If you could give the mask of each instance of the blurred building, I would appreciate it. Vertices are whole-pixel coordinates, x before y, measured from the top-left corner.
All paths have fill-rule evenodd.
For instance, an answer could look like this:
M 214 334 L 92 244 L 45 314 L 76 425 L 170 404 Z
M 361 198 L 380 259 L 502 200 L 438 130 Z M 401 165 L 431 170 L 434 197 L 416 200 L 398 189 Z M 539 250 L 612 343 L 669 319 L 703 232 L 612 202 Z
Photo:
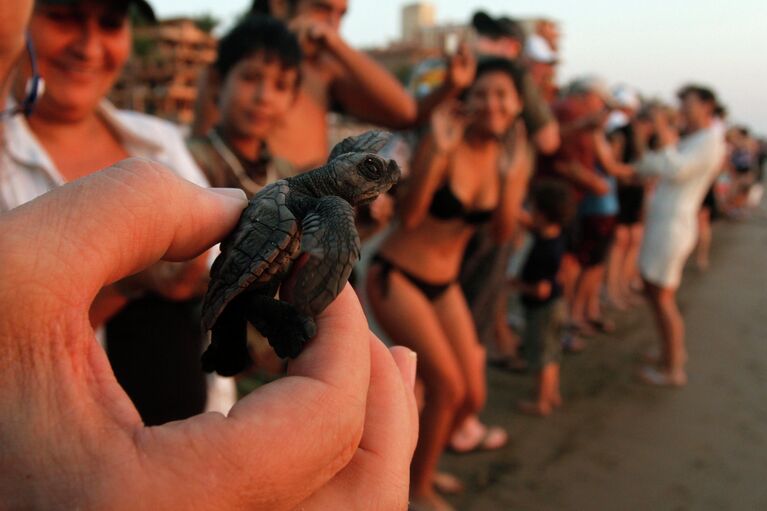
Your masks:
M 182 124 L 189 125 L 193 119 L 198 80 L 202 71 L 216 59 L 216 40 L 211 34 L 199 28 L 194 20 L 185 18 L 162 20 L 157 25 L 136 27 L 134 31 L 134 47 L 132 56 L 109 98 L 120 108 L 142 111 Z
M 421 31 L 425 28 L 432 27 L 436 24 L 436 10 L 433 4 L 426 2 L 418 2 L 406 5 L 402 8 L 401 19 L 401 37 L 403 42 L 417 42 Z

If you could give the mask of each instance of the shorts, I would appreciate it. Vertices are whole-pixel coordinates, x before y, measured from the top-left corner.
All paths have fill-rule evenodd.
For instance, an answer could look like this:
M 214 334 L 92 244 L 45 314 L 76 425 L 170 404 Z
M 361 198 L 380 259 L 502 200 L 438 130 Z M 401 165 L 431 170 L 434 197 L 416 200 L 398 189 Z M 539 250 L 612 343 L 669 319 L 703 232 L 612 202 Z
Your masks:
M 641 185 L 627 185 L 618 187 L 619 212 L 617 218 L 618 225 L 631 225 L 639 223 L 641 221 L 644 199 L 644 187 Z
M 616 216 L 612 215 L 593 215 L 586 216 L 581 219 L 580 239 L 575 253 L 580 264 L 584 267 L 591 267 L 599 265 L 605 262 L 614 237 L 616 225 Z
M 539 370 L 545 365 L 554 363 L 559 364 L 562 358 L 562 337 L 566 318 L 564 301 L 561 297 L 544 304 L 531 306 L 525 306 L 525 315 L 526 325 L 523 338 L 524 347 L 527 360 L 531 369 Z

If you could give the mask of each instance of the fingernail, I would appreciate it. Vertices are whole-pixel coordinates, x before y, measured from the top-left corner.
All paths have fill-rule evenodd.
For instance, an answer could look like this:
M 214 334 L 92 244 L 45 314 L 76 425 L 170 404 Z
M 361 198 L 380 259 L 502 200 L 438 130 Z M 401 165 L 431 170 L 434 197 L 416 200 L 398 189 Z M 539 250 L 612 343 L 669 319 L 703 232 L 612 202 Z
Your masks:
M 415 385 L 417 369 L 417 356 L 415 352 L 403 346 L 392 346 L 390 351 L 399 370 L 404 383 L 408 389 L 413 390 Z
M 247 197 L 244 191 L 238 188 L 208 188 L 209 191 L 217 194 L 241 200 L 247 202 Z

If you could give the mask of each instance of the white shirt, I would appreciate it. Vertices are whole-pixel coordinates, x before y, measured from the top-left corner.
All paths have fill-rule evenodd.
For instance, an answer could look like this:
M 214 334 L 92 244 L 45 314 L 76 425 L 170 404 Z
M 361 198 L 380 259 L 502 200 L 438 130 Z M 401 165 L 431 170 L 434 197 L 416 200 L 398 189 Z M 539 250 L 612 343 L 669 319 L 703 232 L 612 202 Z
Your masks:
M 0 212 L 12 209 L 66 183 L 66 181 L 34 134 L 23 116 L 17 115 L 5 122 L 0 143 Z M 188 151 L 179 127 L 169 122 L 138 112 L 118 110 L 107 100 L 103 100 L 98 107 L 97 112 L 119 139 L 120 143 L 130 156 L 147 158 L 160 162 L 178 175 L 200 186 L 209 187 L 208 182 Z M 236 391 L 233 379 L 212 375 L 208 377 L 208 398 L 205 411 L 217 411 L 226 414 L 236 400 Z M 103 327 L 95 334 L 103 345 Z
M 3 145 L 0 150 L 0 211 L 12 209 L 64 184 L 65 180 L 34 134 L 23 116 L 17 115 L 5 122 Z M 201 186 L 208 186 L 207 180 L 188 152 L 179 127 L 164 120 L 137 112 L 117 110 L 109 101 L 103 100 L 99 106 L 97 112 L 118 137 L 123 147 L 131 156 L 148 158 L 160 162 L 180 176 Z
M 677 145 L 668 146 L 658 151 L 646 153 L 636 167 L 638 174 L 653 175 L 660 177 L 647 211 L 647 223 L 679 221 L 694 225 L 696 216 L 706 193 L 721 168 L 726 151 L 723 132 L 720 126 L 714 125 L 708 128 L 703 129 L 682 138 Z

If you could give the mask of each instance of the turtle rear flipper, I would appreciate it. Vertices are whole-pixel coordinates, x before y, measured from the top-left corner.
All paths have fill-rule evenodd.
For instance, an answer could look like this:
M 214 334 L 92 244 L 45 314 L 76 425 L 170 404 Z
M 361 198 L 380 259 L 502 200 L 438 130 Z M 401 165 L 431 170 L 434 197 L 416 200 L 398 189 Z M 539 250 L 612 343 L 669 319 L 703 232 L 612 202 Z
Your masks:
M 306 343 L 316 335 L 316 324 L 312 318 L 299 313 L 294 306 L 289 303 L 275 299 L 270 296 L 257 294 L 249 294 L 244 297 L 245 302 L 244 313 L 248 321 L 264 336 L 280 358 L 294 358 L 298 356 Z
M 338 295 L 345 285 L 354 266 L 359 259 L 360 251 L 360 242 L 354 220 L 354 210 L 349 203 L 337 196 L 327 196 L 319 199 L 315 208 L 304 218 L 301 239 L 301 251 L 308 256 L 306 262 L 297 269 L 293 281 L 295 286 L 291 291 L 291 302 L 301 314 L 313 317 L 322 312 Z

